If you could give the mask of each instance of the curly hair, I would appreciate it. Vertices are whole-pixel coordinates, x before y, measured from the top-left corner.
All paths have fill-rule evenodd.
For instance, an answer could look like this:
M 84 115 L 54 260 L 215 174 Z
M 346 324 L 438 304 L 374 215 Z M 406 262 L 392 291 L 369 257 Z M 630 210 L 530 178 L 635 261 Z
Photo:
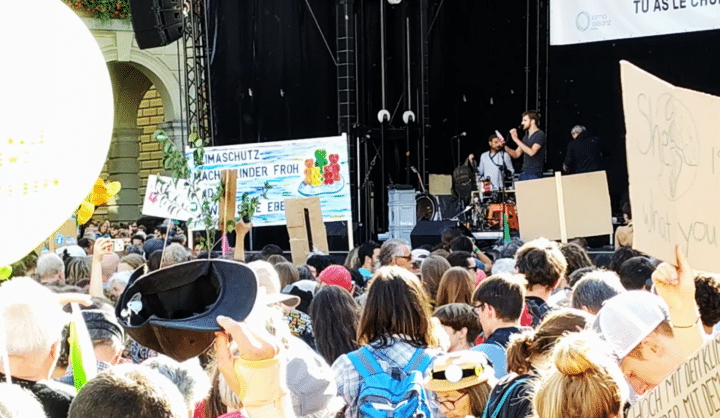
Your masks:
M 560 279 L 564 277 L 567 267 L 567 261 L 556 243 L 548 240 L 544 238 L 540 238 L 529 242 L 523 245 L 518 251 L 515 256 L 518 273 L 524 274 L 528 283 L 528 290 L 531 290 L 533 286 L 538 285 L 554 288 Z
M 699 309 L 702 323 L 706 327 L 712 327 L 720 321 L 720 275 L 703 272 L 699 272 L 695 279 L 695 299 Z
M 566 260 L 567 264 L 566 274 L 565 277 L 569 277 L 573 272 L 581 268 L 590 267 L 594 266 L 586 250 L 579 245 L 574 243 L 562 244 L 560 250 L 563 254 Z

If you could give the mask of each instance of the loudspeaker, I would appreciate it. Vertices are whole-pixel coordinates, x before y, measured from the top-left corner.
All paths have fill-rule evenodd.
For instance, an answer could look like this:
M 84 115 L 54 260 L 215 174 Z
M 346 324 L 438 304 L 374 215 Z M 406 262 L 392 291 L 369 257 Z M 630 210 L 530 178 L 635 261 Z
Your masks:
M 168 45 L 181 37 L 183 33 L 183 17 L 182 8 L 183 4 L 181 0 L 130 0 L 132 23 L 139 49 L 151 48 Z
M 459 224 L 455 221 L 432 221 L 420 220 L 415 226 L 411 233 L 411 247 L 416 248 L 427 244 L 433 247 L 441 243 L 441 233 L 447 228 L 455 227 Z

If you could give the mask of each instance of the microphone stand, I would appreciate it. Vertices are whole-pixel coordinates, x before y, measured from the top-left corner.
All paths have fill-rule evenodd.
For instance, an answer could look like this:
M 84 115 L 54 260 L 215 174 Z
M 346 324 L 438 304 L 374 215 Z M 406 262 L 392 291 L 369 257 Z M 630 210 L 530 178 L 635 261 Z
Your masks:
M 504 148 L 500 150 L 500 154 L 502 163 L 501 172 L 501 183 L 502 189 L 501 196 L 502 202 L 501 225 L 501 230 L 503 234 L 503 239 L 502 237 L 500 241 L 504 243 L 504 238 L 506 233 L 505 228 L 506 230 L 505 216 L 506 218 L 506 202 L 507 198 L 506 193 L 506 171 L 504 155 L 505 153 Z M 507 227 L 509 230 L 509 219 L 508 221 Z

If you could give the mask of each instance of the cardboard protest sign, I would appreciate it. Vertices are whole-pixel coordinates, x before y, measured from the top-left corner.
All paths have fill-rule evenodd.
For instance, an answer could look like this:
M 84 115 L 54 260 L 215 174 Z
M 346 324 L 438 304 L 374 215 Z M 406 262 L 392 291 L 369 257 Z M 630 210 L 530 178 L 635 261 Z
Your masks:
M 652 390 L 648 392 L 639 399 L 628 412 L 625 418 L 706 418 L 720 416 L 720 334 L 706 343 L 691 357 L 681 365 Z
M 328 245 L 327 238 L 320 201 L 318 197 L 311 198 L 289 199 L 285 201 L 285 207 L 287 222 L 287 226 L 290 242 L 293 263 L 298 264 L 304 263 L 307 256 L 310 252 L 316 249 L 328 254 Z
M 516 182 L 515 188 L 519 226 L 522 238 L 528 240 L 543 237 L 553 240 L 561 239 L 565 241 L 569 238 L 612 234 L 611 206 L 606 175 L 604 171 L 595 172 L 549 178 Z
M 621 62 L 621 74 L 623 90 L 623 101 L 627 134 L 626 141 L 634 236 L 633 247 L 662 260 L 675 260 L 674 246 L 680 243 L 694 269 L 717 271 L 717 260 L 720 256 L 717 239 L 717 228 L 720 221 L 720 140 L 717 129 L 717 121 L 720 114 L 720 98 L 676 87 L 657 78 L 626 62 Z

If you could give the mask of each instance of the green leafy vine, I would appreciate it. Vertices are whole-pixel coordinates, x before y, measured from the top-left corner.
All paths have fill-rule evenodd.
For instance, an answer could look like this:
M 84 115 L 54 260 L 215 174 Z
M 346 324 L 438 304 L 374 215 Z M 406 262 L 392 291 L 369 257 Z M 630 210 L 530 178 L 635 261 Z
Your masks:
M 212 209 L 219 205 L 220 198 L 224 193 L 224 185 L 221 181 L 212 197 L 209 192 L 202 189 L 202 169 L 205 154 L 204 141 L 197 135 L 197 131 L 193 126 L 188 142 L 194 147 L 193 152 L 194 169 L 190 169 L 186 156 L 162 130 L 158 130 L 153 133 L 153 139 L 158 141 L 162 145 L 163 157 L 163 168 L 171 174 L 176 190 L 181 179 L 186 181 L 187 187 L 186 192 L 191 205 L 200 208 L 200 224 L 205 228 L 206 238 L 200 238 L 201 248 L 210 251 L 216 243 L 211 242 L 215 236 L 215 220 Z M 267 200 L 267 192 L 273 187 L 266 181 L 257 195 L 252 196 L 247 192 L 241 196 L 239 219 L 226 221 L 225 230 L 229 233 L 234 231 L 236 223 L 241 220 L 247 224 L 251 221 L 260 203 L 260 197 Z M 162 205 L 166 207 L 171 214 L 176 213 L 183 209 L 190 212 L 189 208 L 182 208 L 170 194 L 170 185 L 158 178 L 156 189 L 157 196 Z M 189 218 L 188 225 L 194 220 Z

